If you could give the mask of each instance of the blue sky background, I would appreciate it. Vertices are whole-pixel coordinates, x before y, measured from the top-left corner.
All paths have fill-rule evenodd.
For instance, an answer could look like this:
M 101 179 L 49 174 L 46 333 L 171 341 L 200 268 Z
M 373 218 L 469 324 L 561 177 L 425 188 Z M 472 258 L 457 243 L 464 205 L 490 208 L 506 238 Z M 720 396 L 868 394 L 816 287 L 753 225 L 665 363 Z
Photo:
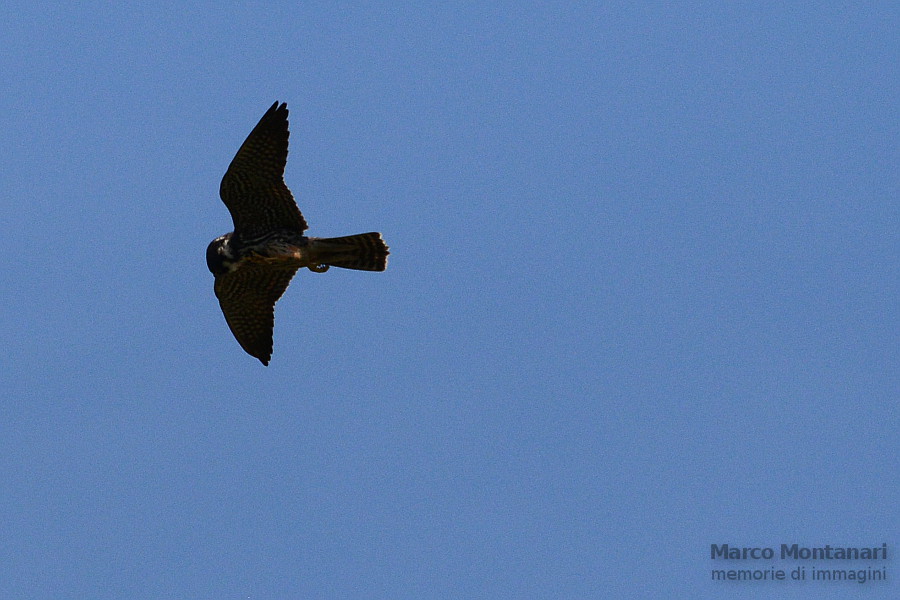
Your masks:
M 896 2 L 818 3 L 619 2 L 353 3 L 34 3 L 13 0 L 0 7 L 0 108 L 3 247 L 0 380 L 0 597 L 33 599 L 282 598 L 896 598 L 900 591 L 898 441 L 900 254 L 898 183 L 900 10 Z M 299 273 L 276 310 L 275 353 L 268 369 L 241 351 L 222 318 L 203 257 L 207 243 L 232 227 L 217 191 L 221 177 L 245 136 L 275 99 L 289 103 L 292 136 L 286 179 L 316 236 L 380 230 L 393 250 L 387 272 Z M 881 545 L 890 547 L 888 583 L 712 583 L 711 562 L 709 545 Z M 792 569 L 797 563 L 774 560 L 751 565 Z

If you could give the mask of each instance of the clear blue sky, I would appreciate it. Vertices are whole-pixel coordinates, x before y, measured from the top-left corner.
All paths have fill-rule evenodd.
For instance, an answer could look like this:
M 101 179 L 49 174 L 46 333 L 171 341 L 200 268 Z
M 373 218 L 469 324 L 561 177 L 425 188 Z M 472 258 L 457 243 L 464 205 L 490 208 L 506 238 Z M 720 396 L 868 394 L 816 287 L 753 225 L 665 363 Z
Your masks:
M 900 394 L 900 174 L 900 10 L 896 2 L 753 3 L 513 2 L 453 3 L 72 3 L 58 6 L 13 0 L 0 8 L 0 133 L 2 223 L 0 409 L 0 597 L 38 599 L 519 598 L 897 598 L 900 593 L 900 491 L 897 399 Z M 292 136 L 286 179 L 316 236 L 382 231 L 393 252 L 387 272 L 300 272 L 276 310 L 275 353 L 268 369 L 242 351 L 223 322 L 203 256 L 208 241 L 232 228 L 218 193 L 220 178 L 250 129 L 275 99 L 289 103 Z M 748 565 L 709 560 L 711 543 L 744 546 L 889 545 L 888 583 L 713 583 L 711 568 Z M 797 563 L 772 559 L 749 566 L 793 568 Z

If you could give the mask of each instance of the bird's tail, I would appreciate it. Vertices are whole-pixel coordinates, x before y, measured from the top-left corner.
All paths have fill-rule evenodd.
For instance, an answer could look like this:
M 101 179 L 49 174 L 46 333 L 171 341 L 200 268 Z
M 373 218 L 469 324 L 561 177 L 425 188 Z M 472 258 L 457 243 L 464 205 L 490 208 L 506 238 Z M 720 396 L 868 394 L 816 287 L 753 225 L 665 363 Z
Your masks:
M 333 266 L 350 269 L 373 271 L 384 271 L 387 265 L 388 247 L 383 240 L 380 233 L 372 232 L 361 234 L 332 238 L 311 238 L 311 248 L 316 264 Z

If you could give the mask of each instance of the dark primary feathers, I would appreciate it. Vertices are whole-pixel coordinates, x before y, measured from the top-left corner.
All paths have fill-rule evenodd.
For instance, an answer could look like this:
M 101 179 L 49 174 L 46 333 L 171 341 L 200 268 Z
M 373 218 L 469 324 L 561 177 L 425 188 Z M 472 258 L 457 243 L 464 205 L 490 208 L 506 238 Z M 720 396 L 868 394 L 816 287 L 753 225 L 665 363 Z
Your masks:
M 264 264 L 248 262 L 239 269 L 216 277 L 214 288 L 222 310 L 231 331 L 243 349 L 249 354 L 260 360 L 264 365 L 268 365 L 273 349 L 274 306 L 287 288 L 297 269 L 273 269 Z
M 248 240 L 277 228 L 292 230 L 301 233 L 307 229 L 307 224 L 283 179 L 288 150 L 288 110 L 286 104 L 275 102 L 247 137 L 232 161 L 220 184 L 220 196 L 232 215 L 235 233 Z

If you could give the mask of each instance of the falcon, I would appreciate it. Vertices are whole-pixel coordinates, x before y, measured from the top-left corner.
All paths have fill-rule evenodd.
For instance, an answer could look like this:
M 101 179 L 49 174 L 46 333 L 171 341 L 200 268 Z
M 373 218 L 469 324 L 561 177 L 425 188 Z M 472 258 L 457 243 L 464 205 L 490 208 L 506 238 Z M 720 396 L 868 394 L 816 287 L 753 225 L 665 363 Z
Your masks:
M 208 245 L 206 256 L 208 268 L 214 276 L 214 290 L 227 323 L 236 340 L 247 353 L 268 365 L 273 348 L 274 307 L 298 270 L 305 267 L 316 273 L 325 273 L 331 266 L 366 271 L 385 271 L 389 251 L 379 232 L 373 232 L 334 238 L 306 237 L 307 224 L 283 178 L 288 150 L 288 110 L 286 104 L 275 102 L 262 117 L 237 152 L 221 182 L 219 195 L 232 216 L 234 231 L 217 238 Z

